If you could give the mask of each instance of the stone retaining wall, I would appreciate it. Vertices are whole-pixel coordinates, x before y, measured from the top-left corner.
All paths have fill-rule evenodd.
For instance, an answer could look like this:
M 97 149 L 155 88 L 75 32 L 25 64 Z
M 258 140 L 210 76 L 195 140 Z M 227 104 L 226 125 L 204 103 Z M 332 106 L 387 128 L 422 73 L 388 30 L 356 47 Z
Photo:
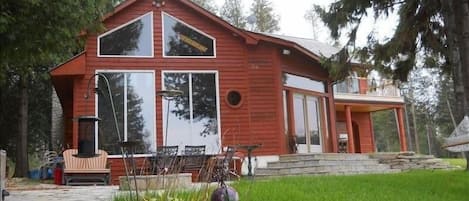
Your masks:
M 135 177 L 131 176 L 129 178 L 131 185 L 129 185 L 128 181 L 126 176 L 120 176 L 119 179 L 120 182 L 119 187 L 120 190 L 128 190 L 129 188 L 133 190 L 135 189 L 135 182 L 139 190 L 139 191 L 148 190 L 157 190 L 170 188 L 173 189 L 183 189 L 192 186 L 191 177 L 191 173 L 180 173 L 178 174 L 156 175 L 140 175 Z
M 370 154 L 370 158 L 378 159 L 380 163 L 390 165 L 391 169 L 409 170 L 424 169 L 428 169 L 432 170 L 437 169 L 456 169 L 457 167 L 452 166 L 448 163 L 442 160 L 443 159 L 436 158 L 432 155 L 420 155 L 413 152 L 401 152 L 399 153 L 378 153 Z

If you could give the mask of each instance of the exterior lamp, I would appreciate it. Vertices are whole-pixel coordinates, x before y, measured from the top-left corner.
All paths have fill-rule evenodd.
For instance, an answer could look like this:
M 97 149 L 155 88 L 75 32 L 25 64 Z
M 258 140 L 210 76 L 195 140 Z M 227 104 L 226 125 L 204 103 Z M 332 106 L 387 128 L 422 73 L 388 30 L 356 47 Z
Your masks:
M 162 90 L 156 92 L 156 95 L 160 96 L 169 102 L 167 102 L 166 119 L 166 125 L 165 136 L 163 145 L 166 146 L 168 133 L 169 111 L 169 107 L 172 100 L 183 95 L 183 91 L 177 90 Z
M 90 95 L 90 91 L 91 81 L 96 77 L 103 79 L 107 88 L 107 90 L 112 111 L 115 129 L 118 139 L 118 143 L 123 144 L 123 139 L 120 132 L 114 103 L 113 96 L 110 86 L 109 80 L 105 74 L 101 73 L 97 73 L 89 78 L 87 87 L 87 91 L 84 97 L 86 99 L 88 99 Z M 84 116 L 82 119 L 83 128 L 83 132 L 87 132 L 88 134 L 86 137 L 92 136 L 93 141 L 92 148 L 94 152 L 96 146 L 94 140 L 94 133 L 95 129 L 94 126 L 96 121 L 101 120 L 97 117 L 91 116 Z M 129 171 L 128 165 L 126 161 L 126 156 L 129 154 L 125 154 L 123 146 L 120 148 L 127 180 L 128 184 L 129 184 L 130 200 L 133 200 L 132 193 L 130 186 Z M 139 199 L 138 191 L 135 172 L 135 167 L 134 168 L 133 175 L 135 187 L 136 200 L 138 201 Z M 133 164 L 131 165 L 136 166 L 133 159 L 133 154 L 131 154 Z M 81 148 L 83 150 L 91 149 L 86 147 Z M 80 153 L 80 141 L 79 143 L 79 151 Z M 95 88 L 95 92 L 96 92 L 98 88 Z M 79 119 L 79 126 L 80 124 L 80 117 Z M 91 146 L 90 144 L 86 146 Z M 91 128 L 91 124 L 93 125 Z
M 154 0 L 153 3 L 153 5 L 159 8 L 160 7 L 164 6 L 165 5 L 165 1 L 163 0 Z

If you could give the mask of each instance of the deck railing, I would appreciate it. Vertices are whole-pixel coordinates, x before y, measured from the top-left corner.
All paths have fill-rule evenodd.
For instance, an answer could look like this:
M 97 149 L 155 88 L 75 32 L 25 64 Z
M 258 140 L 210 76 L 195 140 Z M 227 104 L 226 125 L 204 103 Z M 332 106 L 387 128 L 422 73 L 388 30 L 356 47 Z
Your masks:
M 386 79 L 376 79 L 358 78 L 354 78 L 350 77 L 352 78 L 347 78 L 341 82 L 336 83 L 334 86 L 334 94 L 356 94 L 374 96 L 396 97 L 400 97 L 400 91 L 396 84 L 392 80 Z

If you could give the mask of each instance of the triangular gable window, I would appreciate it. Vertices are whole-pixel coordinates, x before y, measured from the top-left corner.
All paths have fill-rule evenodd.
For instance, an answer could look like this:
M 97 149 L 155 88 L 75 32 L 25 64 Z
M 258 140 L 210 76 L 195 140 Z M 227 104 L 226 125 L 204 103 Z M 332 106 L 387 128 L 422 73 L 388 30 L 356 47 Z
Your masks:
M 163 25 L 164 29 L 163 38 L 163 53 L 165 57 L 215 57 L 215 39 L 207 34 L 200 31 L 176 18 L 168 14 L 163 13 Z
M 153 16 L 151 12 L 144 15 L 125 24 L 111 30 L 103 34 L 98 37 L 98 56 L 107 57 L 153 57 Z

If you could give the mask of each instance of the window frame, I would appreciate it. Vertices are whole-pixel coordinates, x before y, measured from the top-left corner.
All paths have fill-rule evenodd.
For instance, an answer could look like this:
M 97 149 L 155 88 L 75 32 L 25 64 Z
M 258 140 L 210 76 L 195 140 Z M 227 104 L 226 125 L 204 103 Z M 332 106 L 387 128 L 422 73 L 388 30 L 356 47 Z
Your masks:
M 307 91 L 311 91 L 324 94 L 327 93 L 327 87 L 326 83 L 322 80 L 318 80 L 307 77 L 286 72 L 284 72 L 282 76 L 284 77 L 283 86 L 286 87 L 295 88 Z M 292 81 L 288 82 L 288 78 L 295 79 Z M 306 87 L 303 86 L 307 85 L 305 86 L 311 86 L 310 88 Z M 305 82 L 306 82 L 308 83 L 306 85 Z M 299 82 L 303 82 L 303 83 L 299 83 Z
M 165 76 L 165 73 L 186 73 L 191 74 L 198 73 L 215 74 L 215 86 L 217 100 L 216 98 L 217 123 L 218 135 L 217 144 L 220 146 L 218 152 L 214 152 L 213 154 L 221 153 L 222 149 L 222 145 L 221 136 L 222 135 L 221 128 L 221 121 L 220 100 L 219 77 L 219 72 L 216 70 L 161 70 L 161 89 L 164 90 L 166 89 L 164 80 Z M 189 90 L 191 93 L 189 97 L 190 107 L 190 113 L 191 117 L 190 121 L 191 135 L 194 133 L 192 125 L 193 125 L 192 119 L 193 120 L 192 85 L 192 81 L 190 78 L 189 86 Z M 163 111 L 167 108 L 162 108 L 161 116 L 162 122 L 166 122 L 167 121 L 166 116 L 166 111 Z M 162 128 L 163 137 L 162 138 L 162 142 L 166 141 L 164 134 L 166 131 L 166 125 L 163 123 Z M 165 100 L 161 97 L 161 105 L 163 106 Z
M 95 71 L 95 74 L 102 73 L 151 73 L 153 82 L 153 95 L 155 98 L 152 105 L 153 106 L 154 114 L 152 119 L 153 123 L 153 131 L 155 139 L 154 142 L 156 147 L 158 146 L 157 141 L 157 131 L 156 118 L 157 114 L 156 105 L 156 74 L 155 70 L 115 70 L 101 69 Z M 95 124 L 95 149 L 98 150 L 99 148 L 99 141 L 98 134 L 99 124 L 98 120 Z M 95 93 L 95 113 L 97 117 L 99 110 L 98 105 L 98 94 Z M 127 123 L 123 124 L 124 132 L 125 133 L 121 133 L 121 137 L 123 137 L 127 142 Z M 134 157 L 147 157 L 152 156 L 152 153 L 145 154 L 134 154 Z M 118 155 L 108 155 L 108 158 L 122 158 L 122 154 Z M 98 87 L 98 76 L 96 76 L 95 81 L 95 87 Z M 123 121 L 127 122 L 127 111 L 124 116 Z M 127 110 L 127 106 L 124 105 L 125 110 Z M 127 90 L 123 92 L 127 95 Z
M 188 24 L 182 20 L 169 14 L 169 13 L 162 11 L 161 14 L 161 22 L 162 24 L 161 33 L 162 40 L 161 38 L 162 44 L 162 57 L 165 58 L 191 58 L 200 59 L 213 58 L 217 58 L 216 39 L 216 38 Z M 164 19 L 165 15 L 172 18 L 178 22 L 192 29 L 200 34 L 205 36 L 213 40 L 213 50 L 214 52 L 213 56 L 169 56 L 165 55 L 165 31 L 164 27 L 165 27 Z
M 154 24 L 153 11 L 144 14 L 138 17 L 118 26 L 101 34 L 97 36 L 96 41 L 97 39 L 97 57 L 108 58 L 154 58 Z M 103 37 L 115 32 L 116 31 L 126 26 L 143 18 L 148 15 L 150 15 L 151 20 L 150 24 L 150 28 L 151 44 L 151 55 L 149 56 L 129 55 L 101 55 L 100 52 L 100 39 Z

